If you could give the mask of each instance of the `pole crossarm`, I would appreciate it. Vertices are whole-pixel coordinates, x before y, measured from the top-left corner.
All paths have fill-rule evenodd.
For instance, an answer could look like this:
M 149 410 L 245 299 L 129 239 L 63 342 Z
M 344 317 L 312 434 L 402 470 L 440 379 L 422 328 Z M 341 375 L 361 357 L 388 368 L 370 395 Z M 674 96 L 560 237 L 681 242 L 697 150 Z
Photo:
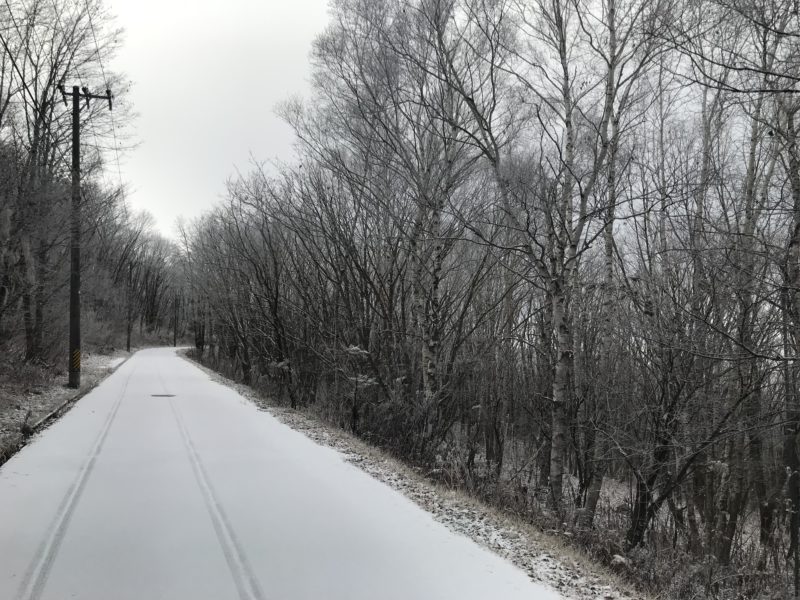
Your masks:
M 73 97 L 77 96 L 79 100 L 85 99 L 87 109 L 89 106 L 90 100 L 104 100 L 108 102 L 109 110 L 113 110 L 113 97 L 110 89 L 106 89 L 106 93 L 103 95 L 99 95 L 90 93 L 89 88 L 85 86 L 81 88 L 77 86 L 73 86 L 73 92 L 67 92 L 62 82 L 57 87 L 61 94 L 65 106 L 68 106 L 67 97 Z

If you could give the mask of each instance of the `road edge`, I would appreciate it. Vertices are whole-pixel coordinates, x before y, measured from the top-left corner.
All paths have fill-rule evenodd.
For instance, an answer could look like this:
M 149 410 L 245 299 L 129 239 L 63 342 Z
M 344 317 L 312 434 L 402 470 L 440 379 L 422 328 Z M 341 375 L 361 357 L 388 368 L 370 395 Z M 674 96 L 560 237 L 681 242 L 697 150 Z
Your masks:
M 18 442 L 0 450 L 0 468 L 29 444 L 33 438 L 63 416 L 79 401 L 95 389 L 129 360 L 136 352 L 131 352 L 128 356 L 124 357 L 123 361 L 111 368 L 104 374 L 63 401 L 55 408 L 31 426 L 24 426 L 21 431 L 22 437 Z

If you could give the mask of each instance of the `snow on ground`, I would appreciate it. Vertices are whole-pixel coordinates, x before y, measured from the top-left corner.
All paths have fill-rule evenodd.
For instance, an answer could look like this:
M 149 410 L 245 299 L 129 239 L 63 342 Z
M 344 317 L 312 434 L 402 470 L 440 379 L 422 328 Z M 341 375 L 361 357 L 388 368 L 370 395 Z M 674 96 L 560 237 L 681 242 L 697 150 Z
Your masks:
M 42 370 L 21 375 L 22 381 L 10 381 L 0 382 L 0 465 L 24 443 L 27 433 L 49 415 L 61 408 L 65 408 L 87 391 L 95 386 L 127 359 L 127 353 L 117 353 L 113 355 L 87 353 L 83 355 L 82 368 L 82 383 L 80 391 L 66 387 L 66 375 L 46 375 Z
M 127 358 L 123 356 L 119 356 L 121 357 L 114 358 L 110 360 L 108 364 L 108 368 L 113 370 L 119 367 L 126 359 Z
M 317 443 L 337 450 L 345 460 L 401 493 L 425 510 L 452 531 L 467 537 L 507 559 L 525 571 L 532 580 L 543 583 L 557 590 L 564 597 L 579 600 L 608 600 L 644 598 L 635 594 L 612 575 L 599 569 L 584 557 L 572 552 L 558 540 L 536 531 L 533 527 L 504 516 L 459 492 L 445 489 L 427 480 L 413 469 L 389 457 L 346 432 L 324 423 L 310 415 L 287 408 L 273 405 L 246 386 L 234 382 L 203 366 L 198 365 L 215 380 L 231 387 L 285 424 L 298 431 Z

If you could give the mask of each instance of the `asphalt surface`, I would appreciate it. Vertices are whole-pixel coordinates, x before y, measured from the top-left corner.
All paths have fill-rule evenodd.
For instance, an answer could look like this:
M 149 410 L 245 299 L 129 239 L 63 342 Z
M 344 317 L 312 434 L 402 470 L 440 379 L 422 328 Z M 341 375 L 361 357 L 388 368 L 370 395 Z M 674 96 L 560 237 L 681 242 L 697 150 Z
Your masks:
M 534 583 L 519 569 L 463 537 L 450 532 L 406 498 L 344 461 L 336 451 L 318 445 L 283 425 L 167 348 L 138 352 L 62 418 L 0 469 L 0 600 L 185 600 L 431 600 L 552 600 L 560 596 Z

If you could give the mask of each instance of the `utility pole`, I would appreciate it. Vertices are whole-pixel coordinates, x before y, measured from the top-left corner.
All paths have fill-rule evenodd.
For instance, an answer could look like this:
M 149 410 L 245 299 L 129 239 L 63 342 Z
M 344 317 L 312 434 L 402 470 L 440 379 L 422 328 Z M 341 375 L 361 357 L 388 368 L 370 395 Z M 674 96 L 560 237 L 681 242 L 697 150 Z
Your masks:
M 132 269 L 133 265 L 129 261 L 128 268 L 127 282 L 126 323 L 126 351 L 130 354 L 131 344 L 132 320 Z
M 87 87 L 72 86 L 72 92 L 66 92 L 62 82 L 58 87 L 66 106 L 68 96 L 72 96 L 72 154 L 71 177 L 70 259 L 70 288 L 69 331 L 68 388 L 79 388 L 81 371 L 80 286 L 81 205 L 80 190 L 80 121 L 81 101 L 85 100 L 87 110 L 91 99 L 107 100 L 110 110 L 112 110 L 112 98 L 111 91 L 107 90 L 104 96 L 92 95 Z
M 173 301 L 173 319 L 174 317 L 173 326 L 173 346 L 177 347 L 178 332 L 179 310 L 179 296 L 176 294 Z

